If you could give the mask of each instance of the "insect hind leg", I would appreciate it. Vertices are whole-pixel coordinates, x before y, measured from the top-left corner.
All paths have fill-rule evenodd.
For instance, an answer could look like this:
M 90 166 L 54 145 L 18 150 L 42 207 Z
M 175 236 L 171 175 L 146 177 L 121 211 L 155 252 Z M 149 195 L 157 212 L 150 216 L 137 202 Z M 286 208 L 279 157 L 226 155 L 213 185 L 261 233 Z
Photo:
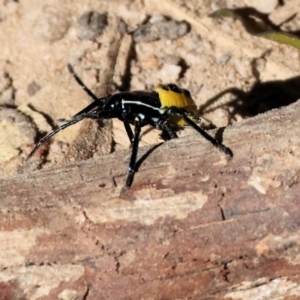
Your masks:
M 182 111 L 176 107 L 171 107 L 166 110 L 165 114 L 169 115 L 170 116 L 175 115 L 181 117 L 186 123 L 192 127 L 199 133 L 214 146 L 224 153 L 229 157 L 233 157 L 233 155 L 232 151 L 214 138 L 210 135 L 203 129 L 197 125 L 194 121 L 189 118 L 187 113 L 183 111 Z

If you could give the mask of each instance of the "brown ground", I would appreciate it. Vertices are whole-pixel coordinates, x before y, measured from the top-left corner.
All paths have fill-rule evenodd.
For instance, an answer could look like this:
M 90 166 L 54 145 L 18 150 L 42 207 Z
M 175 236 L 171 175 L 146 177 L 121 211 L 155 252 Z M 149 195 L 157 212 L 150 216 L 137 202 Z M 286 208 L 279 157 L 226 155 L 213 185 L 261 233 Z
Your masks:
M 24 166 L 24 160 L 36 142 L 55 127 L 59 118 L 68 119 L 91 101 L 69 74 L 66 65 L 70 62 L 86 84 L 99 96 L 116 89 L 154 89 L 158 84 L 173 82 L 190 90 L 208 127 L 221 127 L 300 99 L 299 64 L 299 51 L 288 46 L 279 44 L 248 34 L 240 22 L 231 19 L 215 20 L 207 16 L 218 8 L 252 5 L 262 1 L 185 1 L 181 0 L 117 1 L 72 1 L 38 0 L 16 1 L 2 0 L 0 6 L 0 177 L 14 177 L 18 170 L 24 174 L 25 185 L 16 185 L 16 201 L 34 198 L 32 193 L 22 192 L 26 185 L 25 177 L 37 168 L 65 165 L 88 158 L 101 156 L 115 151 L 120 163 L 112 163 L 116 169 L 102 167 L 112 173 L 127 164 L 128 155 L 118 154 L 120 150 L 129 148 L 128 139 L 119 121 L 105 122 L 104 127 L 94 122 L 83 122 L 59 133 Z M 16 295 L 21 290 L 19 299 L 33 299 L 59 294 L 60 299 L 96 299 L 96 291 L 90 288 L 95 275 L 100 283 L 103 277 L 94 273 L 99 269 L 113 271 L 113 280 L 126 273 L 126 280 L 115 284 L 119 290 L 131 288 L 139 291 L 138 299 L 145 295 L 146 299 L 174 299 L 172 292 L 183 289 L 179 282 L 186 284 L 188 297 L 208 297 L 194 299 L 257 299 L 254 295 L 263 295 L 258 287 L 264 283 L 266 288 L 276 292 L 277 286 L 292 291 L 287 299 L 298 299 L 299 288 L 296 282 L 289 281 L 286 276 L 298 273 L 297 266 L 291 271 L 281 260 L 282 268 L 274 265 L 275 280 L 270 281 L 272 256 L 267 258 L 268 273 L 260 272 L 255 282 L 255 261 L 241 261 L 231 258 L 231 272 L 237 276 L 241 264 L 249 264 L 253 273 L 248 277 L 243 273 L 240 278 L 227 278 L 228 261 L 221 262 L 222 244 L 215 253 L 211 240 L 207 252 L 212 251 L 208 261 L 205 253 L 194 261 L 192 252 L 205 242 L 205 236 L 196 241 L 193 249 L 185 248 L 184 253 L 189 258 L 175 276 L 169 268 L 169 264 L 145 278 L 134 277 L 151 267 L 152 260 L 143 265 L 142 259 L 147 253 L 134 254 L 135 248 L 131 248 L 117 240 L 115 246 L 110 234 L 129 239 L 122 220 L 133 222 L 127 230 L 134 230 L 142 242 L 138 247 L 156 247 L 146 235 L 155 234 L 155 243 L 171 233 L 169 224 L 168 215 L 161 215 L 159 221 L 151 219 L 152 214 L 134 219 L 123 217 L 126 210 L 121 204 L 121 221 L 106 226 L 107 219 L 99 221 L 88 209 L 69 218 L 77 224 L 83 224 L 84 230 L 76 232 L 61 223 L 62 218 L 71 214 L 69 208 L 81 210 L 66 195 L 61 199 L 50 192 L 47 197 L 38 196 L 38 200 L 49 199 L 67 201 L 71 206 L 56 220 L 54 215 L 40 224 L 39 216 L 27 215 L 20 212 L 20 222 L 8 218 L 6 232 L 3 236 L 5 254 L 1 257 L 0 288 Z M 139 186 L 133 192 L 121 193 L 119 187 L 108 197 L 140 199 L 135 205 L 144 205 L 143 199 L 166 198 L 180 205 L 183 198 L 193 207 L 183 207 L 188 213 L 177 212 L 173 214 L 186 226 L 185 220 L 191 210 L 191 227 L 198 219 L 197 207 L 203 207 L 207 187 L 190 189 L 197 192 L 196 197 L 188 191 L 177 191 L 180 197 L 169 195 L 171 187 L 157 196 L 155 189 L 145 189 L 139 194 Z M 276 168 L 266 175 L 263 168 L 269 168 L 270 157 L 263 156 L 242 171 L 248 173 L 247 186 L 253 186 L 254 198 L 268 193 L 269 188 L 282 188 L 282 194 L 272 194 L 271 197 L 289 197 L 284 181 L 275 177 Z M 243 245 L 257 250 L 255 255 L 263 256 L 266 248 L 279 240 L 273 237 L 280 233 L 297 262 L 298 236 L 296 223 L 289 223 L 286 233 L 284 225 L 278 223 L 273 233 L 255 245 Z M 299 11 L 300 5 L 297 0 L 291 0 L 282 5 L 274 5 L 275 1 L 264 1 L 273 23 L 279 24 Z M 158 40 L 147 42 L 140 36 L 132 43 L 132 35 L 118 33 L 118 16 L 127 24 L 127 31 L 131 33 L 150 20 L 158 25 Z M 97 34 L 88 30 L 83 15 L 90 11 L 107 14 L 108 26 Z M 186 28 L 185 24 L 172 23 L 172 39 L 162 36 L 161 28 L 167 24 L 162 15 L 176 21 L 186 21 L 190 27 L 189 33 L 179 36 Z M 106 281 L 100 284 L 105 299 L 118 299 L 113 282 L 103 275 Z M 195 269 L 210 270 L 216 268 L 215 260 L 219 269 L 198 278 L 199 286 L 191 284 L 187 268 L 193 269 L 192 276 L 196 274 Z M 155 144 L 161 140 L 157 130 L 146 130 L 141 145 Z M 74 261 L 69 261 L 70 253 L 59 256 L 70 246 L 58 245 L 65 235 L 74 248 Z M 0 197 L 6 200 L 2 213 L 6 216 L 7 210 L 18 210 L 18 205 L 9 208 L 10 193 L 6 189 Z M 108 56 L 114 54 L 114 44 L 118 48 L 118 42 L 122 43 L 114 71 Z M 300 29 L 300 16 L 296 17 L 282 27 L 287 30 Z M 247 130 L 241 130 L 236 144 L 247 144 L 251 136 Z M 223 289 L 231 279 L 237 286 L 219 294 L 216 286 Z M 260 228 L 256 233 L 254 227 L 247 239 L 255 232 L 255 239 L 263 238 L 266 233 Z M 230 219 L 237 204 L 228 204 L 228 214 L 223 219 Z M 230 92 L 216 98 L 219 93 L 232 88 L 239 92 L 240 98 Z M 153 208 L 153 214 L 158 213 L 169 203 L 162 200 L 157 209 Z M 194 233 L 189 233 L 188 237 L 181 236 L 183 244 L 190 243 Z M 297 170 L 285 181 L 297 182 L 298 174 Z M 22 274 L 31 272 L 32 276 L 27 286 Z M 107 256 L 98 253 L 100 242 L 110 248 L 102 249 Z M 280 173 L 286 166 L 293 166 L 293 156 L 288 163 L 280 165 Z M 157 294 L 141 289 L 142 282 L 150 290 L 157 288 Z M 47 243 L 58 250 L 49 256 Z M 64 286 L 65 282 L 78 282 L 78 290 L 73 286 Z M 180 145 L 180 141 L 170 143 L 170 151 Z M 134 299 L 134 292 L 126 290 L 127 299 Z M 105 73 L 113 75 L 113 84 L 106 80 Z M 216 229 L 230 234 L 233 230 L 229 224 L 227 229 Z M 278 149 L 286 155 L 298 153 L 294 148 L 289 152 Z M 180 268 L 180 255 L 175 256 L 176 268 Z M 234 225 L 247 226 L 256 222 L 255 218 L 249 222 Z M 172 238 L 171 248 L 182 247 Z M 252 298 L 242 293 L 248 289 L 254 293 Z M 180 134 L 193 134 L 192 129 L 186 128 Z M 260 138 L 272 137 L 273 132 L 263 133 Z M 93 257 L 88 265 L 77 262 Z M 263 299 L 286 299 L 273 297 L 266 293 Z M 21 251 L 18 240 L 27 240 Z M 117 218 L 114 213 L 108 212 L 106 218 Z M 101 241 L 93 241 L 94 235 L 101 235 Z M 168 283 L 175 285 L 160 293 Z M 213 217 L 206 223 L 222 221 Z M 32 230 L 33 220 L 37 220 L 38 226 Z M 160 283 L 166 274 L 170 281 Z M 227 283 L 213 285 L 214 280 Z M 270 226 L 281 220 L 279 215 Z M 224 244 L 235 245 L 233 239 Z M 52 272 L 59 273 L 60 277 L 51 276 Z M 39 244 L 36 256 L 33 247 Z M 126 255 L 121 250 L 113 247 L 124 247 Z M 136 269 L 131 273 L 132 260 Z M 30 270 L 21 268 L 32 264 Z M 210 180 L 203 175 L 203 183 Z M 282 210 L 290 217 L 291 211 Z M 50 173 L 55 175 L 55 169 L 50 169 Z M 297 222 L 294 214 L 291 222 Z M 294 145 L 295 141 L 291 138 L 289 142 Z M 167 250 L 160 255 L 169 255 Z M 155 159 L 160 160 L 159 151 Z M 109 156 L 109 162 L 116 156 Z M 223 185 L 230 186 L 230 180 Z M 299 165 L 295 159 L 295 169 Z M 113 188 L 107 183 L 105 188 Z M 267 206 L 272 207 L 271 199 Z M 44 214 L 52 213 L 45 209 Z M 285 135 L 281 132 L 278 139 Z M 44 186 L 37 182 L 40 189 Z M 178 277 L 178 282 L 171 280 Z M 296 232 L 292 237 L 290 231 Z

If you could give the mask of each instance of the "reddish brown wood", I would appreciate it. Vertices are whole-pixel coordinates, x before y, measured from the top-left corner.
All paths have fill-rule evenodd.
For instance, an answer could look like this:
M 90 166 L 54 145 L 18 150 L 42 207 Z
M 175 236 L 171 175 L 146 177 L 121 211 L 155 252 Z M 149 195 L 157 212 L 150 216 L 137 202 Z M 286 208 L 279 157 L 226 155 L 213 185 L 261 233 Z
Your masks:
M 216 133 L 234 153 L 234 158 L 229 161 L 218 151 L 196 134 L 176 140 L 169 141 L 154 150 L 142 164 L 130 189 L 123 187 L 130 151 L 123 151 L 99 158 L 55 168 L 21 175 L 1 181 L 0 253 L 1 279 L 0 293 L 3 299 L 17 298 L 22 299 L 74 299 L 110 299 L 249 299 L 269 293 L 274 299 L 279 295 L 283 295 L 284 299 L 298 299 L 300 292 L 299 286 L 300 258 L 299 252 L 300 236 L 300 187 L 299 183 L 300 161 L 300 141 L 299 128 L 300 102 L 288 107 L 249 119 L 224 130 L 220 129 Z M 152 147 L 140 148 L 140 156 Z

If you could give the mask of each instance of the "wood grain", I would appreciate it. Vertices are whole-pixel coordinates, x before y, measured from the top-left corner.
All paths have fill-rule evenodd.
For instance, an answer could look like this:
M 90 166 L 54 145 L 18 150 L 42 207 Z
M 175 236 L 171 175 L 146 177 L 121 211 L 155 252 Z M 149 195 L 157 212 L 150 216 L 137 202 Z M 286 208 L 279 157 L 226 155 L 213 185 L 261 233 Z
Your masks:
M 196 134 L 164 143 L 151 152 L 141 165 L 131 188 L 124 187 L 124 183 L 130 150 L 57 168 L 23 174 L 0 182 L 1 215 L 0 274 L 1 279 L 0 292 L 2 299 L 92 299 L 254 299 L 249 296 L 271 293 L 274 299 L 284 291 L 284 295 L 297 297 L 279 299 L 298 299 L 300 292 L 299 286 L 300 258 L 299 254 L 300 236 L 300 187 L 299 183 L 300 157 L 299 117 L 300 113 L 300 101 L 292 105 L 252 118 L 228 128 L 217 130 L 216 134 L 234 153 L 234 158 L 228 161 L 225 156 Z M 145 154 L 152 147 L 142 147 L 138 156 Z

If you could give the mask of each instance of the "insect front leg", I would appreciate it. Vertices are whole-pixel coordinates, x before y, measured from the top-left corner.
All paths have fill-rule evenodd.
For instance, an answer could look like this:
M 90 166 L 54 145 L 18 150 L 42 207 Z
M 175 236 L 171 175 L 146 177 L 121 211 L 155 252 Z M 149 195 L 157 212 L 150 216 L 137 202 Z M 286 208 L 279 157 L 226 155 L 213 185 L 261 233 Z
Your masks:
M 133 144 L 134 136 L 132 129 L 130 126 L 130 124 L 126 121 L 124 119 L 123 123 L 127 134 L 130 141 L 131 145 Z
M 126 186 L 129 187 L 130 187 L 133 181 L 134 176 L 136 168 L 136 164 L 138 149 L 140 136 L 141 130 L 141 126 L 140 122 L 136 122 L 135 126 L 135 130 L 132 145 L 132 151 L 128 169 L 128 172 L 126 180 Z

